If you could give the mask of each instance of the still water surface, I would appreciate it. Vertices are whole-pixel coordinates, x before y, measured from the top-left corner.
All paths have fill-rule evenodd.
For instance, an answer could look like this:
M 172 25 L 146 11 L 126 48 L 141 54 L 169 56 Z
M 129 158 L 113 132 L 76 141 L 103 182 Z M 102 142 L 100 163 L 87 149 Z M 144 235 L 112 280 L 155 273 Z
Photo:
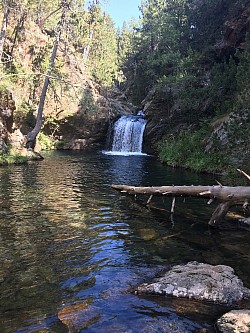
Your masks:
M 196 199 L 178 200 L 174 224 L 170 221 L 168 213 L 161 213 L 148 210 L 111 189 L 111 184 L 127 184 L 136 186 L 198 184 L 214 184 L 214 177 L 199 175 L 163 166 L 152 157 L 146 156 L 111 156 L 98 153 L 59 153 L 48 154 L 43 162 L 25 165 L 5 167 L 0 169 L 0 310 L 0 333 L 24 333 L 37 332 L 42 333 L 111 332 L 128 333 L 173 332 L 186 333 L 193 332 L 201 327 L 210 327 L 218 315 L 217 309 L 211 308 L 182 300 L 171 300 L 139 297 L 133 293 L 133 288 L 151 278 L 169 265 L 184 263 L 194 260 L 214 264 L 230 264 L 248 287 L 250 287 L 249 243 L 247 234 L 241 230 L 211 233 L 206 224 L 213 208 L 207 205 L 205 201 Z M 158 203 L 169 210 L 171 202 Z

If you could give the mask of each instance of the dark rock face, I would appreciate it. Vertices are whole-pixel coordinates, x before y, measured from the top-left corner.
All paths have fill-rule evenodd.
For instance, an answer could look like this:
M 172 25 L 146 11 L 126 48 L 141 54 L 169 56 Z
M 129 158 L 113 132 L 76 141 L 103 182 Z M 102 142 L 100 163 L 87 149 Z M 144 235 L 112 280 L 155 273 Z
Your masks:
M 250 149 L 248 141 L 243 139 L 244 132 L 244 128 L 250 128 L 250 117 L 249 110 L 244 110 L 239 114 L 233 112 L 229 113 L 226 117 L 222 117 L 222 119 L 217 119 L 218 123 L 214 122 L 212 126 L 213 128 L 210 135 L 205 138 L 204 142 L 207 146 L 205 148 L 206 152 L 213 152 L 214 142 L 216 142 L 222 149 L 225 147 L 231 147 L 230 156 L 230 162 L 233 164 L 237 164 L 248 165 L 249 163 Z M 235 133 L 233 129 L 238 128 L 237 133 L 238 131 L 237 137 L 235 137 Z
M 59 131 L 59 135 L 65 143 L 64 144 L 63 149 L 81 150 L 85 150 L 104 147 L 107 139 L 107 134 L 110 126 L 120 115 L 127 114 L 132 114 L 136 109 L 136 107 L 127 101 L 126 96 L 119 91 L 114 89 L 105 96 L 103 92 L 98 87 L 98 85 L 90 81 L 89 87 L 95 108 L 91 112 L 85 110 L 83 105 L 80 105 L 78 112 L 61 121 Z
M 220 318 L 218 319 L 217 323 L 217 327 L 221 333 L 249 333 L 250 331 L 250 310 L 233 310 L 225 314 Z
M 239 11 L 236 16 L 226 21 L 224 25 L 225 29 L 225 32 L 223 38 L 221 42 L 216 45 L 220 49 L 225 49 L 223 50 L 230 49 L 239 48 L 244 49 L 245 47 L 245 36 L 247 31 L 249 31 L 250 27 L 250 7 L 246 8 L 244 7 L 239 10 Z
M 242 282 L 234 273 L 234 271 L 231 267 L 222 265 L 212 266 L 212 265 L 195 262 L 189 262 L 188 264 L 175 266 L 162 277 L 156 280 L 152 283 L 147 283 L 140 285 L 137 289 L 138 294 L 151 294 L 171 296 L 182 297 L 199 300 L 204 300 L 227 305 L 236 303 L 245 298 L 250 296 L 250 290 L 244 287 Z
M 36 155 L 24 148 L 25 142 L 25 138 L 18 127 L 17 129 L 16 123 L 15 125 L 13 114 L 16 108 L 15 103 L 12 97 L 12 94 L 7 90 L 2 89 L 0 92 L 0 154 L 6 153 L 9 148 L 10 147 L 14 149 L 16 153 L 18 153 L 23 156 L 26 156 L 31 159 L 38 159 Z
M 78 150 L 86 150 L 95 148 L 105 144 L 106 138 L 106 134 L 108 130 L 109 119 L 105 118 L 95 119 L 96 118 L 91 119 L 91 117 L 75 115 L 67 122 L 62 123 L 60 130 L 60 134 L 64 140 L 64 144 L 63 149 Z

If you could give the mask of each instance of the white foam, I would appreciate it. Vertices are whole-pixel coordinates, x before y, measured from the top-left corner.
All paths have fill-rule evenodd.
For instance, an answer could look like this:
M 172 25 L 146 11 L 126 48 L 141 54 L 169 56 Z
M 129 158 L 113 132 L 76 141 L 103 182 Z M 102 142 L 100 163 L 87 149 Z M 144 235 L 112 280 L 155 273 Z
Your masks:
M 149 156 L 148 154 L 137 152 L 128 152 L 112 151 L 102 151 L 103 154 L 107 155 L 122 156 Z

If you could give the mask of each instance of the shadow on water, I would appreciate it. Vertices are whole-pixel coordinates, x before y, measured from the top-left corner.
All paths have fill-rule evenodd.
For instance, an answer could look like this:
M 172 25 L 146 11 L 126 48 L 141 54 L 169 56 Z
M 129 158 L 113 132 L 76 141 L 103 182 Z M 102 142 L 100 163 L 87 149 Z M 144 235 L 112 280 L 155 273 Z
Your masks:
M 135 286 L 150 279 L 170 265 L 184 263 L 193 260 L 215 264 L 226 264 L 233 267 L 246 285 L 250 286 L 249 245 L 247 235 L 242 231 L 211 233 L 206 224 L 214 207 L 207 206 L 206 201 L 190 199 L 177 201 L 177 205 L 174 226 L 166 212 L 156 212 L 148 210 L 111 189 L 111 184 L 127 184 L 137 186 L 207 184 L 214 183 L 213 177 L 195 174 L 180 170 L 167 168 L 149 156 L 110 156 L 101 154 L 59 153 L 49 154 L 43 162 L 0 168 L 0 254 L 1 258 L 0 275 L 0 333 L 53 332 L 57 333 L 72 332 L 173 332 L 190 333 L 202 327 L 211 327 L 215 320 L 225 309 L 182 300 L 137 297 L 132 291 Z M 171 203 L 166 200 L 161 206 L 168 209 Z

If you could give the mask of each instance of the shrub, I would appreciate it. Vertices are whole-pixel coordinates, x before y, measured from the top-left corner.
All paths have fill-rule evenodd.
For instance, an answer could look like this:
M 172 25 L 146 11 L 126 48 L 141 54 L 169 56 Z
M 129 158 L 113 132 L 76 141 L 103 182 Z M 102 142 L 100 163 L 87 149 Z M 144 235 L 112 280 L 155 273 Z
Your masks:
M 206 171 L 207 172 L 215 173 L 223 170 L 223 169 L 227 164 L 227 158 L 220 153 L 209 153 L 205 151 L 205 145 L 203 141 L 208 130 L 202 129 L 192 133 L 191 132 L 187 132 L 180 134 L 178 138 L 164 141 L 160 143 L 159 148 L 159 156 L 161 161 L 171 166 L 176 167 L 183 167 L 191 169 L 197 171 L 202 172 Z
M 27 155 L 23 155 L 22 153 L 17 151 L 13 148 L 10 149 L 8 149 L 5 153 L 1 154 L 0 155 L 0 165 L 20 164 L 27 163 L 28 159 L 28 157 Z
M 55 147 L 55 141 L 50 138 L 50 137 L 46 135 L 42 132 L 39 132 L 38 136 L 37 137 L 38 142 L 41 147 L 42 150 L 53 150 Z

